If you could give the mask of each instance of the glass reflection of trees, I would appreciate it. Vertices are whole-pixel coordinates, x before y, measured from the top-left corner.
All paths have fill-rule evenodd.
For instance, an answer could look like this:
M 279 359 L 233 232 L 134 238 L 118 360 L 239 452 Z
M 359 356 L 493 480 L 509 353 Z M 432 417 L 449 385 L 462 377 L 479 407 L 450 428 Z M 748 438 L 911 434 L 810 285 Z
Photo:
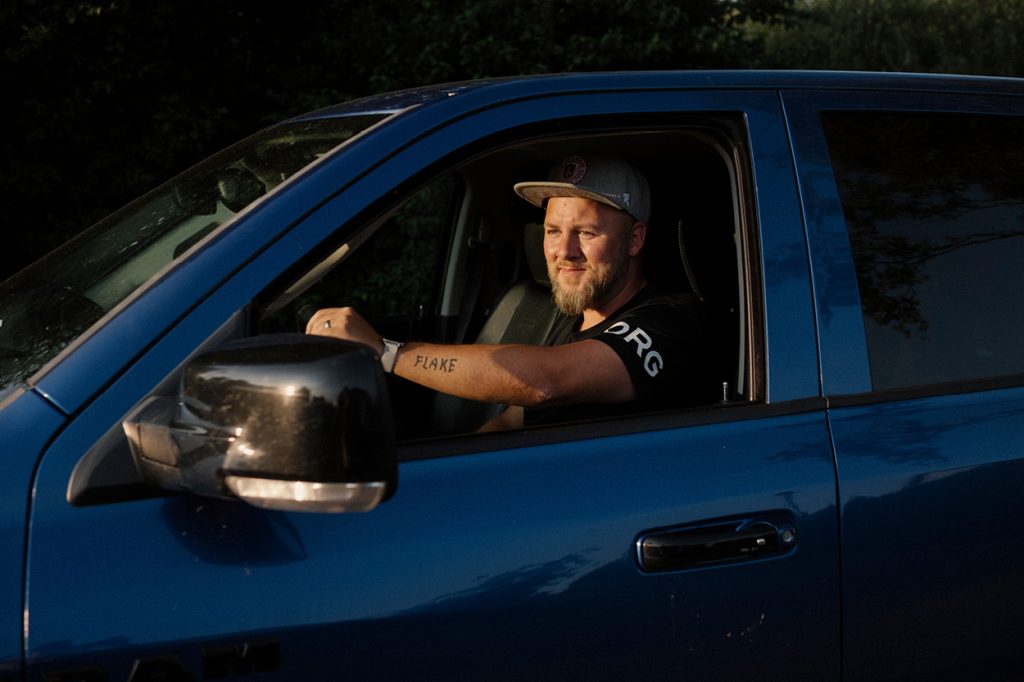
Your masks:
M 930 322 L 923 311 L 919 287 L 933 276 L 929 268 L 937 258 L 950 255 L 968 262 L 968 247 L 1024 237 L 1024 154 L 1024 120 L 1011 117 L 916 113 L 871 113 L 825 113 L 823 121 L 842 204 L 849 229 L 865 318 L 908 335 L 927 330 Z M 970 263 L 971 269 L 984 268 L 984 264 Z

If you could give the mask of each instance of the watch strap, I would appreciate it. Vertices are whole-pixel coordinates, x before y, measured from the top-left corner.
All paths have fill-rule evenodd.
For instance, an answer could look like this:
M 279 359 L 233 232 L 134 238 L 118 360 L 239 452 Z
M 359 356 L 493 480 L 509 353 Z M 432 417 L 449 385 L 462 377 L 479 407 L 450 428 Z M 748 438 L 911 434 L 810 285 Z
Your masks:
M 399 349 L 404 345 L 402 342 L 395 341 L 384 338 L 382 340 L 384 345 L 384 349 L 380 357 L 380 361 L 383 368 L 386 373 L 392 373 L 393 371 Z

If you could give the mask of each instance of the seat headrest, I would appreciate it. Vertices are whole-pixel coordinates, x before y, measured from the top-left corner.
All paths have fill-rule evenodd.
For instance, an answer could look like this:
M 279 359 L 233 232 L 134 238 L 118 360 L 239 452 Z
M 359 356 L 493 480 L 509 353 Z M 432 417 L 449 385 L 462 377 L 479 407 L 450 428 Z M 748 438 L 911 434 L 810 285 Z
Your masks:
M 534 223 L 528 223 L 524 226 L 523 235 L 523 243 L 526 260 L 531 276 L 535 282 L 546 287 L 551 287 L 543 248 L 544 228 L 542 224 Z

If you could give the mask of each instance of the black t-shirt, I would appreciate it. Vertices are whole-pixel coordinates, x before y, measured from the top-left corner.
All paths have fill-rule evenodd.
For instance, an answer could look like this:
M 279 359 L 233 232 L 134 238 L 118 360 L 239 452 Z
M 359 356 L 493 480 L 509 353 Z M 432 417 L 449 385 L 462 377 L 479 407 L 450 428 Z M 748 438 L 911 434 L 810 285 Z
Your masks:
M 629 372 L 637 398 L 627 403 L 594 403 L 554 407 L 525 408 L 524 421 L 528 425 L 597 418 L 713 402 L 715 393 L 710 385 L 707 367 L 708 352 L 699 301 L 690 294 L 663 294 L 649 284 L 606 320 L 586 330 L 578 331 L 583 316 L 559 316 L 545 341 L 545 345 L 560 345 L 591 339 L 605 343 L 615 351 Z

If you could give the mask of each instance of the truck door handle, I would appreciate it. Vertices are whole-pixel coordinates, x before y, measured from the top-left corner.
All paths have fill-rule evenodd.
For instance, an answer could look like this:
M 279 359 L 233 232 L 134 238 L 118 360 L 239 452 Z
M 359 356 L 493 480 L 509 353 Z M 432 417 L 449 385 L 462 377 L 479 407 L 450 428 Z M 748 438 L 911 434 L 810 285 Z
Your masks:
M 743 562 L 791 552 L 797 545 L 797 535 L 795 525 L 789 520 L 767 519 L 763 517 L 746 518 L 641 534 L 636 542 L 637 559 L 642 572 L 661 572 L 708 566 L 723 563 Z

